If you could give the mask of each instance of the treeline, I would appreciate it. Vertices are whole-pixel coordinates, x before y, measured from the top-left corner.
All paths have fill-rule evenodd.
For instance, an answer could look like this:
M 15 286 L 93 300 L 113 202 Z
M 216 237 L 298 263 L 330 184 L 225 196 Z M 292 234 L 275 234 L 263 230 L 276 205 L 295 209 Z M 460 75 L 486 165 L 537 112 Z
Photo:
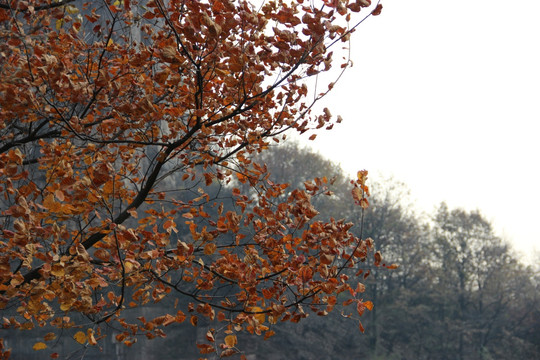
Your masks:
M 358 334 L 357 324 L 336 312 L 323 319 L 308 319 L 297 328 L 291 327 L 283 336 L 279 335 L 269 341 L 267 351 L 257 351 L 257 359 L 314 359 L 527 359 L 540 358 L 540 283 L 539 268 L 524 264 L 508 243 L 495 235 L 492 225 L 477 211 L 450 209 L 443 203 L 430 217 L 418 216 L 407 202 L 407 190 L 404 185 L 394 181 L 371 184 L 372 195 L 363 222 L 362 236 L 374 238 L 376 248 L 384 255 L 384 261 L 399 264 L 399 268 L 392 270 L 373 268 L 366 282 L 365 298 L 376 303 L 373 311 L 365 313 L 362 321 L 366 330 L 364 334 Z M 331 174 L 336 177 L 333 187 L 335 196 L 318 200 L 324 216 L 342 217 L 357 221 L 360 215 L 359 208 L 351 205 L 348 180 L 341 168 L 319 155 L 293 144 L 266 153 L 264 159 L 273 175 L 272 181 L 299 184 L 305 179 Z
M 296 324 L 288 322 L 271 325 L 276 335 L 266 340 L 259 336 L 240 334 L 238 347 L 248 360 L 271 359 L 453 359 L 540 359 L 540 277 L 538 268 L 524 264 L 508 244 L 494 234 L 492 226 L 479 212 L 450 209 L 443 203 L 430 217 L 417 215 L 407 201 L 407 191 L 404 185 L 392 180 L 371 184 L 370 206 L 362 216 L 360 207 L 355 205 L 351 197 L 349 180 L 342 169 L 320 155 L 292 143 L 266 152 L 254 161 L 266 164 L 271 175 L 267 180 L 274 183 L 290 183 L 292 188 L 302 187 L 305 180 L 326 176 L 333 195 L 319 195 L 313 202 L 323 218 L 349 219 L 358 224 L 363 216 L 363 225 L 353 229 L 356 234 L 374 240 L 376 249 L 384 255 L 383 262 L 399 264 L 399 268 L 392 270 L 376 267 L 370 262 L 362 264 L 363 273 L 353 268 L 349 274 L 351 283 L 362 282 L 365 286 L 364 300 L 371 300 L 375 305 L 372 311 L 366 311 L 361 319 L 365 332 L 359 331 L 356 311 L 338 306 L 327 316 L 312 315 Z M 217 328 L 218 324 L 199 324 L 197 328 L 185 323 L 168 327 L 166 338 L 148 341 L 145 337 L 129 348 L 115 341 L 115 336 L 121 329 L 108 328 L 100 349 L 74 347 L 69 330 L 60 336 L 55 345 L 75 358 L 96 359 L 195 359 L 199 357 L 195 342 L 203 343 L 208 330 L 214 329 L 216 336 L 224 336 L 224 329 Z M 20 331 L 2 335 L 21 359 L 40 359 L 39 354 L 32 350 L 32 345 L 42 334 L 32 340 Z M 128 318 L 159 316 L 163 308 L 174 306 L 174 298 L 152 306 L 125 313 Z M 205 191 L 221 201 L 228 198 L 233 187 L 241 187 L 241 183 L 221 184 L 214 182 Z M 179 182 L 178 186 L 197 191 L 200 183 Z M 190 237 L 189 230 L 180 228 L 176 238 Z M 224 206 L 234 207 L 233 201 Z

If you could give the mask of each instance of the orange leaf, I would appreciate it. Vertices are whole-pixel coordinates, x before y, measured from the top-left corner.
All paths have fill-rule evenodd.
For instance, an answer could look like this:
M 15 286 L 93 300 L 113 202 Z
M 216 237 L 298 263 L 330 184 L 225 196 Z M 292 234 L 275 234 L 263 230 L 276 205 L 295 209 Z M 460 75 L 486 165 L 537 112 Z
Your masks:
M 257 307 L 253 307 L 246 309 L 251 312 L 256 313 L 254 317 L 257 321 L 261 324 L 265 322 L 265 315 L 266 314 L 262 313 L 263 309 L 259 307 L 255 306 Z
M 175 232 L 176 233 L 179 231 L 176 229 L 176 225 L 174 221 L 172 220 L 167 220 L 163 225 L 164 229 L 169 233 L 171 232 L 171 230 Z
M 236 172 L 236 175 L 239 181 L 243 184 L 245 184 L 247 180 L 246 176 L 245 176 L 239 172 Z
M 371 311 L 372 310 L 374 305 L 373 304 L 371 301 L 366 301 L 365 303 L 364 301 L 364 306 L 369 310 Z
M 273 330 L 269 330 L 267 331 L 266 331 L 264 336 L 264 340 L 266 340 L 272 336 L 276 334 L 275 333 Z
M 177 313 L 176 317 L 174 318 L 176 318 L 176 322 L 180 323 L 184 322 L 186 318 L 185 314 L 181 311 L 179 310 Z
M 78 343 L 83 344 L 87 341 L 87 337 L 85 333 L 81 331 L 78 331 L 73 337 Z
M 54 202 L 53 196 L 52 194 L 48 194 L 45 198 L 42 205 L 46 208 L 52 212 L 58 212 L 61 208 L 61 204 L 55 201 Z
M 313 270 L 311 267 L 307 266 L 302 266 L 299 271 L 299 275 L 302 280 L 302 282 L 306 282 L 312 279 L 313 275 Z
M 355 293 L 361 293 L 365 292 L 365 285 L 361 283 L 358 283 L 357 287 L 355 291 L 357 292 Z
M 264 298 L 267 299 L 271 299 L 274 295 L 274 291 L 272 291 L 268 289 L 262 289 L 262 293 Z
M 205 181 L 206 186 L 208 186 L 212 184 L 213 180 L 213 174 L 208 173 L 204 173 Z
M 237 343 L 237 339 L 236 335 L 227 335 L 224 340 L 226 345 L 229 347 L 234 347 Z
M 56 334 L 51 332 L 47 333 L 44 337 L 44 340 L 47 341 L 54 340 L 56 338 Z
M 214 243 L 209 243 L 205 245 L 204 250 L 204 254 L 207 255 L 211 255 L 215 252 L 217 247 L 216 246 Z
M 47 348 L 47 345 L 45 343 L 41 342 L 38 342 L 33 345 L 33 350 L 38 351 L 38 350 L 42 350 Z
M 358 182 L 363 185 L 364 185 L 366 180 L 367 180 L 368 171 L 366 170 L 361 170 L 357 172 L 357 174 Z
M 226 318 L 225 312 L 224 314 L 222 311 L 220 311 L 217 316 L 218 321 L 220 321 L 220 322 L 225 320 Z

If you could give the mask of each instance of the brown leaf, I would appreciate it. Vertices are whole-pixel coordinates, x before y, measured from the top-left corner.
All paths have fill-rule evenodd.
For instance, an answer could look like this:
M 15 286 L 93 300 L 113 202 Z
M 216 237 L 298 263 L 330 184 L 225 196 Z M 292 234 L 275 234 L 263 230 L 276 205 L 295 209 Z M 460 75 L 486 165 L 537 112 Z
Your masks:
M 359 329 L 363 334 L 365 331 L 365 330 L 361 322 L 359 320 Z
M 206 344 L 196 344 L 197 348 L 198 347 L 201 354 L 207 354 L 215 352 L 216 350 L 214 347 L 214 346 Z
M 371 14 L 374 16 L 376 16 L 380 15 L 383 7 L 382 4 L 378 4 L 372 12 Z
M 238 352 L 237 350 L 232 348 L 228 348 L 228 349 L 223 350 L 220 355 L 220 357 L 228 357 L 237 354 Z

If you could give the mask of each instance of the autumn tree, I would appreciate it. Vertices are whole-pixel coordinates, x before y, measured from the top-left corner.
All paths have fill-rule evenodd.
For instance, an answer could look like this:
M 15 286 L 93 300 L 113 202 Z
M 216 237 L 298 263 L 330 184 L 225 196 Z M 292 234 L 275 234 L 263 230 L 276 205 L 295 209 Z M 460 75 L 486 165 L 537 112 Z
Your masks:
M 286 184 L 267 182 L 267 168 L 250 160 L 250 154 L 266 151 L 270 143 L 279 143 L 288 129 L 303 133 L 316 129 L 331 129 L 334 121 L 329 109 L 314 114 L 313 107 L 335 84 L 310 92 L 309 79 L 332 69 L 335 56 L 347 42 L 355 27 L 382 7 L 367 0 L 284 1 L 254 2 L 224 0 L 202 1 L 111 1 L 0 1 L 0 211 L 0 305 L 4 327 L 30 330 L 40 325 L 74 329 L 74 339 L 81 344 L 96 345 L 101 337 L 101 325 L 114 323 L 123 330 L 116 339 L 130 346 L 141 333 L 149 338 L 164 336 L 163 327 L 186 321 L 196 326 L 200 317 L 223 321 L 225 333 L 208 332 L 206 343 L 197 344 L 203 354 L 217 351 L 222 356 L 237 353 L 235 333 L 242 330 L 271 337 L 271 326 L 279 321 L 299 321 L 311 311 L 322 314 L 334 308 L 338 293 L 346 293 L 361 313 L 368 306 L 360 292 L 350 287 L 343 269 L 366 259 L 372 242 L 352 235 L 349 222 L 318 219 L 310 198 L 325 190 L 327 180 L 324 176 L 308 182 L 301 189 L 288 189 Z M 122 312 L 170 297 L 190 299 L 186 308 L 172 309 L 158 317 L 127 322 Z M 234 187 L 230 199 L 236 208 L 225 211 L 219 192 L 209 194 L 208 187 L 230 183 L 232 178 L 258 192 L 256 198 Z M 364 171 L 353 184 L 355 201 L 365 207 L 368 193 Z M 32 346 L 37 350 L 45 349 L 57 335 L 53 332 Z M 351 63 L 346 56 L 337 66 L 341 72 Z

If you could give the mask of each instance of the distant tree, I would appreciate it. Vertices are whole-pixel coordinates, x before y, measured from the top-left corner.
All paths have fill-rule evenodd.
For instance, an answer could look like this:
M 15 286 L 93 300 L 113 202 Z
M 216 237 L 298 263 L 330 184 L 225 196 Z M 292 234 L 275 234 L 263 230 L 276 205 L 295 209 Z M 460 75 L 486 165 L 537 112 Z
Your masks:
M 4 327 L 29 330 L 47 325 L 59 328 L 31 346 L 38 352 L 48 348 L 56 336 L 70 329 L 76 343 L 97 346 L 103 323 L 120 329 L 115 339 L 131 346 L 141 334 L 149 338 L 164 336 L 163 327 L 185 321 L 196 326 L 201 318 L 216 319 L 224 323 L 222 333 L 208 332 L 205 342 L 196 344 L 202 353 L 218 352 L 221 357 L 237 353 L 237 331 L 272 336 L 271 326 L 279 321 L 300 321 L 308 311 L 331 311 L 341 293 L 359 308 L 371 306 L 350 286 L 341 270 L 366 259 L 372 243 L 351 234 L 348 222 L 331 219 L 320 221 L 310 199 L 325 191 L 328 181 L 324 176 L 305 183 L 299 190 L 267 181 L 267 169 L 250 160 L 251 154 L 265 151 L 289 129 L 304 133 L 309 130 L 332 127 L 334 121 L 328 109 L 313 115 L 312 107 L 334 84 L 312 94 L 305 79 L 331 69 L 334 51 L 363 19 L 351 24 L 352 16 L 372 1 L 273 1 L 255 5 L 245 1 L 103 0 L 88 2 L 65 0 L 0 1 L 0 210 L 0 306 Z M 158 316 L 129 321 L 123 315 L 126 308 L 135 308 L 173 296 L 190 300 L 181 310 L 171 307 Z M 227 185 L 233 179 L 257 191 L 256 198 L 233 187 L 227 201 L 219 191 L 209 192 L 207 187 Z M 367 192 L 366 173 L 361 171 L 352 186 L 354 199 L 365 208 Z M 382 5 L 373 4 L 373 14 L 379 14 Z M 344 70 L 350 62 L 347 58 L 341 65 Z M 225 203 L 235 206 L 225 211 Z
M 531 277 L 512 254 L 508 245 L 494 234 L 491 224 L 477 211 L 468 212 L 461 209 L 450 210 L 442 203 L 434 219 L 433 236 L 435 286 L 437 290 L 433 306 L 438 309 L 435 317 L 439 321 L 437 334 L 440 347 L 438 353 L 441 358 L 458 359 L 494 358 L 505 357 L 516 358 L 516 353 L 505 352 L 505 346 L 501 346 L 505 339 L 514 338 L 512 327 L 517 321 L 508 319 L 506 314 L 515 314 L 517 302 L 521 302 L 524 298 L 517 300 L 522 292 L 514 286 L 518 283 L 526 290 L 530 285 Z

